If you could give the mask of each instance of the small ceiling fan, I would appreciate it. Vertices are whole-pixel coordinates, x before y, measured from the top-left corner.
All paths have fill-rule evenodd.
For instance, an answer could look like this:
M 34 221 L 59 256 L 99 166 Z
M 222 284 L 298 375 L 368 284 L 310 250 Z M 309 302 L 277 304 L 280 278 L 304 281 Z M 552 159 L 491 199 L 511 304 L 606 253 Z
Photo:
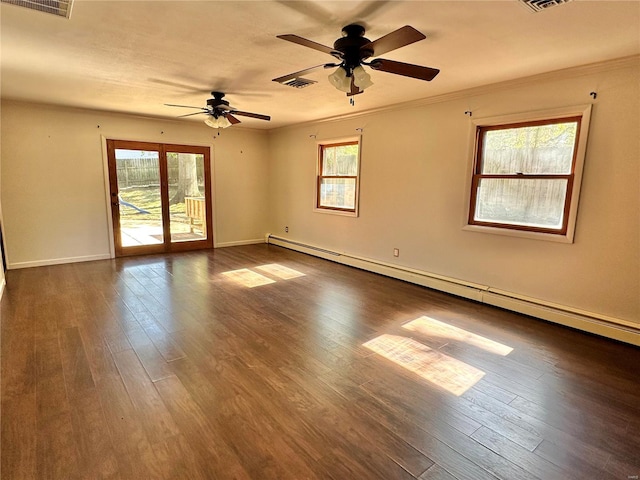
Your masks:
M 332 48 L 293 34 L 277 35 L 278 38 L 326 53 L 335 57 L 340 62 L 322 64 L 303 70 L 273 79 L 273 81 L 285 84 L 317 69 L 339 67 L 329 77 L 330 82 L 338 89 L 345 92 L 349 96 L 359 94 L 366 88 L 373 84 L 368 73 L 364 70 L 363 65 L 368 66 L 372 69 L 427 81 L 431 81 L 439 73 L 439 69 L 378 58 L 365 62 L 369 58 L 378 56 L 426 38 L 426 36 L 414 28 L 407 25 L 373 41 L 364 37 L 365 28 L 358 24 L 349 24 L 342 29 L 342 37 L 336 40 Z
M 248 112 L 238 110 L 234 107 L 230 106 L 229 102 L 222 98 L 226 95 L 222 92 L 212 91 L 211 94 L 214 97 L 207 100 L 207 107 L 199 107 L 171 104 L 165 104 L 165 106 L 198 109 L 202 111 L 179 116 L 179 118 L 206 113 L 207 117 L 204 121 L 207 125 L 213 128 L 225 128 L 242 122 L 235 116 L 242 116 L 269 121 L 270 116 Z

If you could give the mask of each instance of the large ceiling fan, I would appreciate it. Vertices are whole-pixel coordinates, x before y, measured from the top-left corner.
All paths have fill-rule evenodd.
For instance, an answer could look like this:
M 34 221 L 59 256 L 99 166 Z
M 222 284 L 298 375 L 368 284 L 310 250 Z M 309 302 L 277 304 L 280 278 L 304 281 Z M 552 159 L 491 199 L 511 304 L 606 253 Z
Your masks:
M 424 34 L 409 25 L 405 26 L 373 41 L 364 37 L 365 28 L 358 24 L 349 24 L 342 29 L 342 37 L 336 40 L 332 48 L 293 34 L 277 35 L 278 38 L 326 53 L 335 57 L 340 62 L 322 64 L 280 77 L 273 79 L 273 81 L 285 84 L 317 69 L 339 67 L 329 77 L 330 82 L 339 90 L 346 92 L 348 96 L 359 94 L 366 88 L 372 84 L 369 74 L 364 70 L 363 65 L 376 70 L 423 80 L 430 81 L 439 73 L 438 69 L 379 58 L 366 62 L 369 58 L 378 56 L 426 38 Z
M 207 107 L 199 107 L 171 104 L 165 104 L 165 106 L 197 109 L 202 111 L 178 116 L 183 117 L 202 114 L 206 114 L 207 118 L 203 121 L 212 128 L 225 128 L 229 126 L 237 124 L 242 122 L 235 116 L 242 116 L 269 121 L 271 116 L 242 111 L 230 106 L 228 101 L 222 99 L 226 95 L 222 92 L 212 91 L 211 94 L 214 97 L 207 100 Z

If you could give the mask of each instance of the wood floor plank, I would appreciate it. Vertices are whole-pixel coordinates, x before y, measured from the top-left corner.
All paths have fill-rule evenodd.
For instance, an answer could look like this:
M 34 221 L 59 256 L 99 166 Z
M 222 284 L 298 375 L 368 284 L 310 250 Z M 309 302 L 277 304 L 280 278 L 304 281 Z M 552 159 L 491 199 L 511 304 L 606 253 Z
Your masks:
M 35 356 L 35 337 L 34 318 L 38 315 L 32 305 L 18 305 L 13 312 L 7 308 L 3 310 L 3 323 L 0 338 L 1 369 L 0 382 L 2 398 L 15 397 L 32 394 L 35 388 L 35 371 L 36 367 Z
M 210 425 L 205 414 L 193 400 L 177 377 L 169 377 L 156 383 L 159 392 L 166 403 L 175 421 L 180 427 L 181 432 L 190 439 L 190 446 L 198 456 L 198 471 L 192 473 L 198 478 L 225 478 L 250 479 L 251 477 L 240 463 L 236 453 L 226 444 Z
M 162 478 L 169 480 L 172 479 L 188 478 L 194 480 L 208 480 L 206 474 L 207 470 L 205 466 L 201 465 L 197 456 L 197 451 L 193 449 L 186 440 L 184 435 L 181 434 L 170 438 L 162 442 L 157 443 L 152 446 L 158 468 L 162 473 Z
M 0 471 L 3 477 L 18 480 L 36 479 L 37 451 L 36 398 L 34 393 L 24 395 L 14 395 L 9 398 L 3 399 L 0 405 L 0 410 L 2 417 L 2 421 L 0 425 L 1 456 Z
M 414 425 L 429 435 L 435 440 L 451 447 L 473 461 L 474 464 L 478 465 L 498 478 L 511 479 L 522 478 L 536 478 L 524 469 L 491 451 L 460 432 L 435 419 L 409 417 L 410 423 Z M 402 414 L 396 411 L 389 413 L 389 407 L 380 401 L 369 399 L 361 394 L 355 403 L 371 415 L 375 414 L 380 421 L 387 421 Z M 439 463 L 437 458 L 431 457 L 437 463 Z M 379 412 L 387 410 L 387 414 Z M 359 390 L 364 390 L 365 386 Z M 412 444 L 417 448 L 417 444 Z
M 2 478 L 20 479 L 237 479 L 434 480 L 554 480 L 627 478 L 640 472 L 640 392 L 637 388 L 640 349 L 342 265 L 270 245 L 249 245 L 229 248 L 10 270 L 0 307 L 0 418 Z M 270 283 L 251 288 L 232 281 L 225 273 L 243 269 L 270 279 Z M 367 347 L 382 335 L 401 339 L 393 356 Z M 472 367 L 483 373 L 468 383 L 439 361 L 444 359 L 463 372 Z M 453 394 L 446 381 L 454 381 L 459 388 Z M 439 367 L 446 373 L 439 376 L 428 372 Z
M 108 343 L 95 324 L 95 320 L 90 318 L 79 318 L 78 330 L 82 339 L 84 350 L 94 383 L 99 383 L 101 379 L 118 374 L 113 357 L 109 348 Z
M 452 475 L 439 465 L 435 464 L 434 465 L 417 478 L 420 480 L 457 480 L 455 476 Z
M 640 458 L 624 460 L 613 454 L 605 466 L 606 472 L 615 478 L 632 479 L 635 477 L 640 477 Z
M 214 378 L 195 369 L 186 361 L 176 361 L 177 372 L 193 400 L 203 412 L 217 410 L 221 418 L 208 420 L 226 443 L 235 451 L 247 472 L 255 477 L 262 468 L 269 470 L 262 473 L 263 477 L 284 478 L 316 478 L 297 450 L 283 440 L 279 434 L 280 427 L 280 415 L 277 409 L 272 409 L 267 401 L 256 401 L 254 391 L 245 382 L 236 382 L 236 368 L 246 368 L 230 360 L 221 373 L 225 376 L 221 383 L 215 374 Z M 286 453 L 281 465 L 274 461 L 274 452 Z M 249 441 L 259 447 L 248 453 L 242 446 Z M 207 394 L 206 389 L 217 391 L 224 390 L 214 397 Z M 270 397 L 262 387 L 262 397 Z M 262 418 L 270 418 L 270 422 L 265 422 Z
M 156 389 L 133 350 L 127 350 L 113 355 L 119 371 L 132 403 L 135 407 L 139 418 L 150 442 L 155 443 L 180 433 Z
M 363 388 L 346 382 L 331 382 L 329 385 L 347 398 L 352 398 L 352 404 L 368 415 L 381 425 L 388 429 L 436 463 L 446 468 L 461 479 L 493 479 L 498 478 L 477 464 L 470 460 L 454 446 L 437 438 L 428 427 L 422 426 L 414 419 L 405 417 L 405 414 L 365 392 Z
M 71 402 L 71 419 L 78 458 L 78 464 L 81 478 L 120 479 L 118 463 L 100 401 L 97 392 L 92 389 L 83 391 L 81 395 L 74 397 Z
M 162 480 L 169 477 L 170 472 L 164 469 L 164 465 L 159 462 L 156 452 L 152 450 L 150 445 L 145 443 L 139 446 L 135 453 L 120 454 L 117 456 L 120 475 L 121 479 L 135 479 Z
M 395 468 L 384 458 L 387 457 L 415 477 L 431 466 L 433 462 L 429 457 L 415 448 L 394 432 L 362 412 L 352 408 L 358 402 L 358 397 L 346 393 L 354 390 L 334 388 L 336 382 L 325 376 L 317 379 L 309 378 L 309 373 L 299 369 L 293 369 L 287 368 L 285 372 L 289 378 L 314 396 L 319 405 L 313 409 L 319 409 L 321 420 L 319 426 L 324 429 L 337 431 L 340 438 L 350 439 L 355 448 L 363 449 L 368 452 L 375 452 L 377 461 L 369 462 L 379 471 L 383 472 L 388 468 L 393 472 Z M 366 435 L 352 433 L 353 425 L 360 425 L 370 433 Z M 350 429 L 346 432 L 342 432 L 342 428 Z M 287 381 L 287 386 L 292 384 Z
M 86 391 L 94 389 L 95 385 L 80 333 L 77 327 L 70 327 L 59 332 L 59 342 L 67 394 L 69 398 L 74 398 L 83 395 Z
M 64 412 L 58 415 L 50 417 L 38 422 L 37 435 L 37 449 L 36 454 L 37 460 L 36 479 L 82 479 L 83 477 L 79 469 L 71 417 L 70 412 Z
M 43 338 L 36 340 L 35 352 L 36 360 L 36 391 L 37 413 L 38 422 L 42 422 L 50 418 L 69 411 L 70 407 L 65 386 L 65 380 L 58 338 L 55 334 L 53 337 Z
M 550 462 L 567 470 L 578 474 L 579 478 L 596 478 L 606 480 L 613 480 L 615 477 L 606 471 L 606 467 L 609 457 L 605 458 L 598 456 L 588 456 L 582 447 L 570 444 L 555 444 L 545 440 L 536 448 L 534 453 Z
M 372 396 L 393 407 L 400 412 L 412 415 L 416 419 L 421 419 L 427 421 L 433 421 L 429 411 L 422 406 L 429 405 L 431 409 L 446 412 L 442 419 L 437 421 L 450 426 L 464 434 L 469 435 L 478 429 L 486 418 L 474 418 L 473 412 L 464 409 L 464 405 L 448 400 L 446 396 L 428 391 L 418 378 L 408 382 L 403 381 L 395 384 L 395 388 L 390 389 L 388 384 L 397 382 L 399 379 L 388 379 L 388 373 L 382 373 L 378 378 L 362 384 L 362 388 Z M 513 436 L 520 436 L 520 431 L 514 431 Z M 491 417 L 487 417 L 491 420 L 498 421 Z
M 572 450 L 576 452 L 579 457 L 585 456 L 585 462 L 590 463 L 599 468 L 606 462 L 610 454 L 599 447 L 600 443 L 594 440 L 594 436 L 587 437 L 578 435 L 572 435 L 558 428 L 551 422 L 548 423 L 538 419 L 521 410 L 513 408 L 511 405 L 502 405 L 491 402 L 483 404 L 482 398 L 477 395 L 474 398 L 486 408 L 502 418 L 507 422 L 526 430 L 539 437 L 543 437 L 543 442 L 550 442 L 557 445 L 564 446 L 570 446 Z M 609 434 L 603 431 L 599 433 L 603 439 Z M 538 447 L 533 451 L 537 451 Z
M 482 427 L 475 432 L 470 436 L 475 440 L 505 458 L 520 465 L 529 472 L 541 479 L 578 479 L 579 477 L 573 472 L 564 470 L 549 462 L 541 457 L 486 427 Z
M 171 338 L 169 334 L 162 329 L 158 325 L 155 324 L 149 325 L 143 328 L 145 332 L 165 360 L 165 361 L 170 362 L 184 357 L 185 353 L 180 348 Z
M 137 478 L 162 479 L 163 477 L 143 425 L 143 420 L 139 415 L 128 394 L 121 377 L 113 375 L 101 379 L 97 386 L 98 392 L 114 450 L 116 452 L 120 470 L 124 478 Z
M 600 415 L 596 417 L 584 417 L 576 407 L 583 399 L 573 397 L 571 403 L 560 405 L 552 405 L 544 407 L 535 402 L 529 401 L 518 397 L 511 402 L 509 406 L 549 424 L 571 435 L 581 438 L 588 438 L 598 431 L 605 438 L 610 438 L 608 443 L 615 442 L 619 443 L 617 439 L 624 438 L 624 442 L 617 446 L 623 450 L 628 448 L 630 453 L 640 451 L 640 444 L 636 438 L 632 438 L 626 435 L 629 422 L 626 418 L 613 414 L 607 414 L 610 410 L 605 406 L 597 405 Z
M 152 381 L 156 381 L 172 375 L 171 369 L 165 359 L 158 350 L 145 331 L 143 327 L 136 327 L 134 328 L 129 328 L 126 334 L 130 343 L 148 375 Z

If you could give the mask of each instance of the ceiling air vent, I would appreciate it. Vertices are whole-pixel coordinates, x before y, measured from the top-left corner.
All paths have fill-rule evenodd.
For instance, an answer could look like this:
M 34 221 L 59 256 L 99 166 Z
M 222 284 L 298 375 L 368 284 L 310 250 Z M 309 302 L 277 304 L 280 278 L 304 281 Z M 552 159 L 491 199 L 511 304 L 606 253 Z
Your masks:
M 522 4 L 526 5 L 529 9 L 535 11 L 533 12 L 538 12 L 551 7 L 557 6 L 562 4 L 567 3 L 572 0 L 519 0 Z
M 69 18 L 71 11 L 73 0 L 1 0 L 2 3 L 14 5 L 62 17 Z
M 287 81 L 283 82 L 282 83 L 282 84 L 288 86 L 296 88 L 303 88 L 319 82 L 313 80 L 307 79 L 300 77 Z

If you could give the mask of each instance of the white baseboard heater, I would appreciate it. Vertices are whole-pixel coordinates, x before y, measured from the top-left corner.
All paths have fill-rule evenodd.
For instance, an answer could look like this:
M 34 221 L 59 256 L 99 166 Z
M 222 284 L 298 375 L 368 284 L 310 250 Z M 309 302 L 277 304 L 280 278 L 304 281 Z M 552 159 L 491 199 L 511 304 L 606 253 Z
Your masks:
M 458 296 L 538 318 L 634 345 L 640 346 L 640 326 L 632 322 L 545 301 L 493 288 L 489 286 L 475 283 L 365 258 L 337 252 L 316 246 L 273 235 L 268 233 L 265 237 L 266 243 L 283 247 L 361 269 L 409 282 Z

